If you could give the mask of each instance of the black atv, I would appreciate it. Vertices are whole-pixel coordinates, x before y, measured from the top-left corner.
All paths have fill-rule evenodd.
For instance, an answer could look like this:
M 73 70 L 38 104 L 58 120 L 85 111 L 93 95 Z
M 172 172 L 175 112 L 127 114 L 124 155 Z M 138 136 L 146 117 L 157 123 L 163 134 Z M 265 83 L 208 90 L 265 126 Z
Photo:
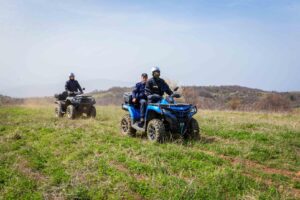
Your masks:
M 64 93 L 54 95 L 56 99 L 55 103 L 57 104 L 55 109 L 55 113 L 56 117 L 60 118 L 64 116 L 65 113 L 69 119 L 74 119 L 83 115 L 84 113 L 87 117 L 91 118 L 95 118 L 96 116 L 96 109 L 94 105 L 96 103 L 95 99 L 91 96 L 86 96 L 79 92 L 67 93 L 69 92 L 62 92 Z

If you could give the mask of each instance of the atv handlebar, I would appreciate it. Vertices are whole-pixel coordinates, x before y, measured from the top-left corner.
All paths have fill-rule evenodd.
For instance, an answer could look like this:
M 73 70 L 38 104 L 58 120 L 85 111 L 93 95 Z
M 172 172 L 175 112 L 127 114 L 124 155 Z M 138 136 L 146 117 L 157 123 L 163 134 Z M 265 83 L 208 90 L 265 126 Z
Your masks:
M 84 93 L 82 92 L 74 92 L 68 91 L 68 95 L 79 95 Z
M 181 96 L 181 95 L 177 93 L 173 93 L 175 94 L 170 95 L 171 97 L 176 98 L 180 98 Z

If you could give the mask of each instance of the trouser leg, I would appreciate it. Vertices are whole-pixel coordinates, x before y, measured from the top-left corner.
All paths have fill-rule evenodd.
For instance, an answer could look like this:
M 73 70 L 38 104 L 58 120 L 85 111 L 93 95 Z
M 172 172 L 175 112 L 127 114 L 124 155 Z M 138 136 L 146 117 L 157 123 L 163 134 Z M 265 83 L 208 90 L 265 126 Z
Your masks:
M 157 103 L 160 99 L 160 97 L 156 95 L 149 95 L 148 98 L 148 103 Z
M 140 105 L 140 111 L 141 119 L 144 119 L 145 115 L 146 107 L 147 103 L 145 99 L 142 99 L 139 101 Z

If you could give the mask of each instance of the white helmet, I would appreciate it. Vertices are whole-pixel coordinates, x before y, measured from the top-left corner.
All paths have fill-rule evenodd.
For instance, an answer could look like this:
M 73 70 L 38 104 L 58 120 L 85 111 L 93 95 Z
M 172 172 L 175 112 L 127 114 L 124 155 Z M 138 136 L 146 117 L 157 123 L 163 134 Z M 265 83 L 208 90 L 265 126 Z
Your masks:
M 156 67 L 152 67 L 151 71 L 153 75 L 153 72 L 157 72 L 156 71 L 160 72 L 160 71 L 159 67 L 155 66 Z

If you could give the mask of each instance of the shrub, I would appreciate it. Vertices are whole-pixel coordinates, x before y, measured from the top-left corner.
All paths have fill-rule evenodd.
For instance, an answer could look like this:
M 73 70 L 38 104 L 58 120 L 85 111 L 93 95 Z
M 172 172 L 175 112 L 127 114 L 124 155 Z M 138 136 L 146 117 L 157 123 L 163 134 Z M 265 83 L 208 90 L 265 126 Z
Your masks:
M 230 109 L 235 110 L 239 108 L 241 104 L 241 100 L 237 97 L 232 99 L 226 104 L 228 105 Z
M 274 94 L 269 94 L 259 100 L 256 104 L 255 108 L 259 110 L 276 111 L 274 112 L 281 111 L 289 111 L 291 108 L 290 101 L 282 96 L 278 94 L 272 93 Z

